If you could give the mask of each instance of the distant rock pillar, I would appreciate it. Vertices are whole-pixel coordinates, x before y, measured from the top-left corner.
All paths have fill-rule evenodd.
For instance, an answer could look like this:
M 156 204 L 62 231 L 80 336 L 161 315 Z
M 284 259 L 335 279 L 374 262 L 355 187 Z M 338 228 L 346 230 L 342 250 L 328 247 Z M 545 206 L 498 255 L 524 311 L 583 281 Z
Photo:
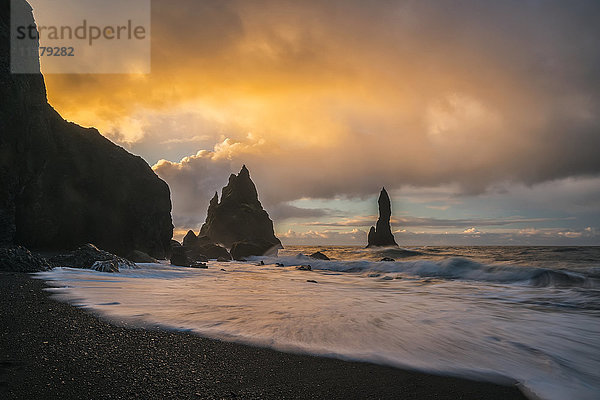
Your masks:
M 379 217 L 376 224 L 376 227 L 371 227 L 368 236 L 368 243 L 367 248 L 370 247 L 398 246 L 392 233 L 390 224 L 391 214 L 391 202 L 388 194 L 384 187 L 382 189 L 378 200 L 379 210 Z

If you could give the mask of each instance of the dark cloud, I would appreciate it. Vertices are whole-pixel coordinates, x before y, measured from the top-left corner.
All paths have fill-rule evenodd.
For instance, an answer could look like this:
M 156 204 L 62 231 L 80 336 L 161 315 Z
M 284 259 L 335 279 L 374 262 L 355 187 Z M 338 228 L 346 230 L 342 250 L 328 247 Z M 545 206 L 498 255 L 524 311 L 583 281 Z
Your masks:
M 600 3 L 584 1 L 573 7 L 555 1 L 483 2 L 386 2 L 343 2 L 281 2 L 258 6 L 269 12 L 260 12 L 253 6 L 229 5 L 254 33 L 256 21 L 274 20 L 274 24 L 262 38 L 274 46 L 276 56 L 267 67 L 276 72 L 290 60 L 297 64 L 288 72 L 297 80 L 307 63 L 319 65 L 317 76 L 337 72 L 365 83 L 382 104 L 380 110 L 372 110 L 359 104 L 341 103 L 321 111 L 336 121 L 342 131 L 333 145 L 304 149 L 301 144 L 288 146 L 293 154 L 244 154 L 244 158 L 232 156 L 239 163 L 254 161 L 256 174 L 282 185 L 277 195 L 284 201 L 303 197 L 331 197 L 336 195 L 365 196 L 383 183 L 394 189 L 406 184 L 421 186 L 458 182 L 466 194 L 482 193 L 494 182 L 509 181 L 531 184 L 573 176 L 593 176 L 600 173 L 600 158 L 596 155 L 600 142 L 600 29 L 592 15 L 600 15 Z M 321 53 L 335 44 L 353 49 L 359 57 L 351 57 L 338 50 L 331 54 L 338 62 Z M 283 43 L 276 27 L 289 26 L 300 39 Z M 298 54 L 318 53 L 315 57 L 297 59 L 280 48 L 288 45 Z M 396 98 L 408 91 L 411 101 Z M 302 118 L 323 118 L 319 114 Z M 391 103 L 399 102 L 397 111 Z
M 244 34 L 242 21 L 233 1 L 226 0 L 216 1 L 180 0 L 173 1 L 166 0 L 152 0 L 152 48 L 153 64 L 160 68 L 168 64 L 168 60 L 177 65 L 190 65 L 195 64 L 199 73 L 207 58 L 214 57 L 228 51 Z M 184 57 L 183 63 L 178 62 Z
M 273 220 L 282 221 L 295 218 L 299 219 L 304 218 L 317 218 L 330 215 L 334 212 L 328 209 L 311 209 L 298 207 L 288 204 L 282 203 L 277 204 L 269 208 L 269 215 Z
M 600 52 L 600 2 L 593 0 L 567 2 L 558 0 L 382 1 L 337 0 L 329 1 L 153 1 L 153 73 L 142 80 L 119 76 L 47 77 L 50 95 L 61 109 L 90 112 L 96 120 L 115 121 L 113 138 L 141 153 L 148 160 L 188 158 L 181 162 L 161 162 L 154 168 L 172 187 L 175 219 L 201 223 L 208 200 L 242 164 L 248 164 L 267 210 L 278 218 L 321 217 L 320 211 L 291 209 L 288 202 L 302 198 L 363 197 L 375 194 L 383 184 L 389 189 L 457 185 L 461 195 L 480 195 L 500 184 L 533 186 L 566 178 L 596 177 L 600 175 Z M 127 118 L 134 116 L 148 125 L 157 113 L 178 123 L 161 123 L 160 129 L 144 127 L 135 136 L 127 132 Z M 598 204 L 596 193 L 586 204 Z M 174 111 L 183 104 L 192 104 L 183 111 Z M 196 118 L 203 122 L 179 124 Z M 143 108 L 147 114 L 135 116 Z
M 205 220 L 208 204 L 214 193 L 218 191 L 220 196 L 221 188 L 226 185 L 229 175 L 234 169 L 228 160 L 215 161 L 205 156 L 201 153 L 194 157 L 187 158 L 178 163 L 171 163 L 164 160 L 153 167 L 160 177 L 167 181 L 171 189 L 173 201 L 173 219 L 176 227 L 186 227 L 197 230 Z

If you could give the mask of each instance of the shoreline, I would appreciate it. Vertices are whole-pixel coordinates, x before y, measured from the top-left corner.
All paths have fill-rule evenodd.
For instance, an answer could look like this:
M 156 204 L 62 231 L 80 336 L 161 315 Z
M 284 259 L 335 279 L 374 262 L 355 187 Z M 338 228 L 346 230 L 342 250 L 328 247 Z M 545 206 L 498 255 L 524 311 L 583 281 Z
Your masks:
M 29 398 L 303 398 L 499 399 L 526 399 L 516 387 L 429 374 L 373 364 L 291 353 L 205 338 L 195 334 L 162 329 L 146 329 L 112 324 L 80 308 L 52 299 L 45 283 L 24 273 L 1 272 L 0 277 L 0 290 L 2 294 L 2 307 L 0 311 L 0 397 L 8 399 Z

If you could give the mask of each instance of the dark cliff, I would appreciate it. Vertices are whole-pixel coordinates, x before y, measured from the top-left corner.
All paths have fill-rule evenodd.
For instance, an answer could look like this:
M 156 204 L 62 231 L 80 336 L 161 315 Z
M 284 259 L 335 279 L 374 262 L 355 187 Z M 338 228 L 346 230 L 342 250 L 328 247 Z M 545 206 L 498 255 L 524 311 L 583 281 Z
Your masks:
M 391 202 L 388 194 L 384 187 L 382 189 L 378 200 L 379 212 L 379 217 L 376 224 L 376 227 L 371 227 L 368 236 L 368 247 L 398 246 L 392 233 L 390 224 L 391 214 Z
M 208 236 L 212 240 L 229 247 L 238 242 L 247 242 L 262 243 L 266 250 L 271 247 L 281 247 L 281 241 L 274 235 L 273 223 L 259 201 L 256 188 L 250 177 L 248 170 L 244 165 L 238 175 L 232 174 L 229 179 L 228 185 L 223 188 L 220 203 L 216 194 L 210 202 L 205 223 L 201 229 L 200 234 Z
M 166 183 L 159 178 L 142 158 L 131 154 L 102 136 L 97 130 L 84 128 L 64 120 L 47 102 L 44 79 L 41 74 L 12 74 L 10 68 L 10 0 L 0 0 L 0 244 L 18 244 L 41 250 L 59 250 L 70 249 L 84 243 L 93 243 L 102 248 L 123 255 L 133 250 L 140 250 L 157 257 L 164 257 L 168 252 L 172 231 L 170 191 Z M 16 3 L 25 18 L 34 23 L 30 5 L 24 1 Z M 37 55 L 27 62 L 39 64 Z

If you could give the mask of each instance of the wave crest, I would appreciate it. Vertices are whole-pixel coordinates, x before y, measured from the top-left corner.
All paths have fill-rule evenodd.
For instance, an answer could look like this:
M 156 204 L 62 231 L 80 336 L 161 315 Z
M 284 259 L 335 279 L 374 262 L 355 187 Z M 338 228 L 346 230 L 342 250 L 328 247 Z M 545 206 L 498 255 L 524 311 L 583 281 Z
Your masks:
M 282 263 L 286 266 L 297 266 L 309 262 L 314 270 L 333 271 L 351 273 L 371 273 L 388 274 L 393 273 L 424 278 L 435 278 L 451 280 L 463 280 L 510 284 L 526 284 L 537 287 L 567 287 L 600 288 L 600 279 L 581 273 L 563 270 L 556 270 L 544 268 L 509 265 L 487 265 L 466 258 L 454 257 L 438 261 L 426 260 L 419 260 L 388 262 L 384 263 L 364 260 L 358 261 L 325 261 L 312 259 L 302 254 L 292 257 L 281 257 L 273 259 L 273 263 L 277 262 Z

